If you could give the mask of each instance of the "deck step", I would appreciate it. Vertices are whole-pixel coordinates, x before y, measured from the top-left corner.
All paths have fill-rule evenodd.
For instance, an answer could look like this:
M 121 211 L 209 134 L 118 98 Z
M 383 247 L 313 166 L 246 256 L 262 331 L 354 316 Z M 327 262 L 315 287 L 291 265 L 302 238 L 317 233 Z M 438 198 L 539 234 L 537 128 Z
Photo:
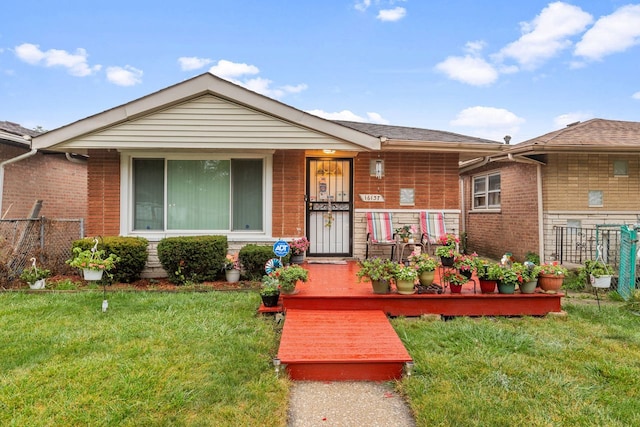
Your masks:
M 382 381 L 401 378 L 405 363 L 410 362 L 411 358 L 383 311 L 379 310 L 309 310 L 287 309 L 278 355 L 282 364 L 286 365 L 286 370 L 292 380 L 337 381 L 350 380 Z

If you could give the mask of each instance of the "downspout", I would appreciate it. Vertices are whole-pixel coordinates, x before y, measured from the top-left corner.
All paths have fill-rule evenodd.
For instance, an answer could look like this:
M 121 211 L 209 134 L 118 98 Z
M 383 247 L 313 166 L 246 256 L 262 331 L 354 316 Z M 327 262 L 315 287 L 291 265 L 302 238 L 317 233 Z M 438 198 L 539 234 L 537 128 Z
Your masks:
M 16 157 L 8 159 L 0 163 L 0 211 L 2 208 L 4 187 L 4 176 L 5 166 L 22 160 L 35 155 L 38 151 L 37 149 L 31 148 L 31 150 Z M 31 141 L 31 137 L 25 136 L 24 139 Z
M 542 184 L 542 177 L 541 166 L 539 163 L 536 170 L 537 174 L 537 189 L 538 211 L 538 220 L 539 248 L 539 252 L 540 262 L 543 263 L 545 262 L 544 255 L 545 251 L 544 230 L 544 215 Z

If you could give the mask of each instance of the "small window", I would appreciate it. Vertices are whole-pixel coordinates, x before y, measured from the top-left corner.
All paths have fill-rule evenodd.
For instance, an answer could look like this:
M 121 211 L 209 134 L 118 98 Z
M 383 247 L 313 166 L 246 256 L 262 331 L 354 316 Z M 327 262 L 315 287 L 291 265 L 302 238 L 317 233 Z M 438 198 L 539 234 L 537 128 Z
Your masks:
M 626 160 L 615 160 L 613 163 L 613 173 L 615 177 L 624 177 L 628 176 L 628 161 Z
M 500 173 L 494 174 L 477 176 L 473 178 L 473 209 L 499 209 L 501 205 L 501 188 Z
M 602 207 L 603 205 L 603 191 L 599 190 L 590 190 L 589 192 L 588 199 L 589 207 Z

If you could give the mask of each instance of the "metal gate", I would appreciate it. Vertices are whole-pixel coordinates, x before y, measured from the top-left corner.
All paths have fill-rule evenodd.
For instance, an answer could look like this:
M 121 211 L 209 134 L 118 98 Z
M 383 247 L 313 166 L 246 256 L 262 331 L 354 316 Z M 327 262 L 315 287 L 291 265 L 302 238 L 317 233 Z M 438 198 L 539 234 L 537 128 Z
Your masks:
M 629 299 L 634 291 L 636 278 L 637 232 L 633 226 L 622 225 L 621 230 L 620 257 L 620 262 L 618 286 L 618 292 L 625 300 Z
M 352 216 L 353 208 L 352 181 L 352 159 L 339 159 L 307 158 L 307 235 L 310 241 L 309 256 L 352 256 Z

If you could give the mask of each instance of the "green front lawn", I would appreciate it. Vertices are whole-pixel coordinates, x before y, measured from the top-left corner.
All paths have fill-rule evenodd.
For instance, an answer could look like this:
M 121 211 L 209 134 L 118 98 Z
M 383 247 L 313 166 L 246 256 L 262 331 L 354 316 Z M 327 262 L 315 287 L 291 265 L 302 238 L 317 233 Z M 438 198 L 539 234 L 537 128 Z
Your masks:
M 254 291 L 187 293 L 121 292 L 109 294 L 109 310 L 101 313 L 102 292 L 56 293 L 0 293 L 0 425 L 188 426 L 286 426 L 289 381 L 276 378 L 270 359 L 277 353 L 278 331 L 272 317 L 255 316 L 260 297 Z M 459 318 L 445 322 L 395 318 L 392 323 L 415 361 L 414 376 L 396 382 L 397 389 L 405 395 L 416 415 L 418 426 L 617 426 L 640 425 L 640 317 L 615 305 L 592 306 L 568 304 L 568 318 Z
M 255 316 L 260 296 L 252 292 L 164 293 L 128 292 L 109 294 L 109 308 L 106 313 L 101 313 L 102 293 L 96 292 L 35 294 L 17 293 L 0 293 L 0 425 L 32 426 L 47 425 L 137 426 L 196 425 L 208 426 L 237 425 L 285 426 L 288 395 L 288 382 L 276 378 L 271 362 L 277 350 L 277 334 L 272 322 Z
M 446 322 L 428 322 L 397 318 L 393 324 L 416 364 L 414 376 L 399 383 L 398 387 L 408 396 L 419 426 L 621 426 L 640 425 L 640 317 L 610 304 L 598 311 L 597 306 L 567 305 L 568 318 L 490 318 L 482 319 L 460 318 Z

